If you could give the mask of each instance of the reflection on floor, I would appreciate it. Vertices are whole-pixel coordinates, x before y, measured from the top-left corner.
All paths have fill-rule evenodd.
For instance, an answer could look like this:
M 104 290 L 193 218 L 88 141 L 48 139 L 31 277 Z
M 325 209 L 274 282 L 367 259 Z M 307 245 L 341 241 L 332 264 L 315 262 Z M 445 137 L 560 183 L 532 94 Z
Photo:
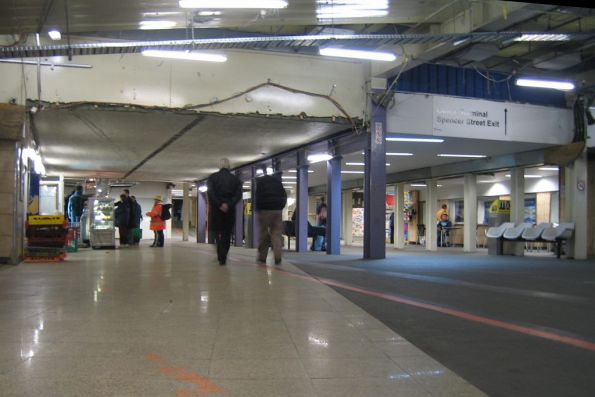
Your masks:
M 213 246 L 170 240 L 163 249 L 150 248 L 144 240 L 140 246 L 113 250 L 82 250 L 70 254 L 65 262 L 53 264 L 26 264 L 0 268 L 0 383 L 3 396 L 404 396 L 482 396 L 481 392 L 429 357 L 358 307 L 325 285 L 307 275 L 286 261 L 280 267 L 255 265 L 255 250 L 233 248 L 227 266 L 218 266 Z

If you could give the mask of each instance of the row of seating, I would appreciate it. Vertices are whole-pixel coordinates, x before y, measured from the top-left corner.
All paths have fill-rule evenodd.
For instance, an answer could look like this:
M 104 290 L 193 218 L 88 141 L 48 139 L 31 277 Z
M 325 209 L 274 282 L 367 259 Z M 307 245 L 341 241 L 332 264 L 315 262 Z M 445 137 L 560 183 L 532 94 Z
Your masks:
M 513 223 L 507 222 L 495 227 L 491 227 L 486 230 L 486 237 L 489 239 L 500 239 L 512 241 L 541 242 L 552 242 L 556 244 L 556 256 L 560 259 L 561 251 L 561 243 L 571 238 L 575 227 L 574 223 L 562 223 L 558 224 L 542 223 L 535 225 L 528 223 L 523 223 L 516 226 Z

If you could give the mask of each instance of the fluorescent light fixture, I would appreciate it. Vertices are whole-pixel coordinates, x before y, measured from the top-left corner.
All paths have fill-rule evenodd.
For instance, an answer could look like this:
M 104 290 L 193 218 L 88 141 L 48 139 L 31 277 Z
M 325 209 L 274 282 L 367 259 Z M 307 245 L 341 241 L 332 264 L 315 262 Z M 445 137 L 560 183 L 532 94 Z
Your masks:
M 428 185 L 424 184 L 412 184 L 409 186 L 414 187 L 425 187 Z
M 388 137 L 387 136 L 386 141 L 407 142 L 414 142 L 435 143 L 440 143 L 444 142 L 444 138 L 429 138 L 407 137 Z
M 542 176 L 540 175 L 530 174 L 526 174 L 525 173 L 524 178 L 534 178 L 534 179 L 538 178 L 542 178 Z M 506 174 L 505 177 L 510 178 L 511 176 L 510 174 Z
M 324 12 L 317 12 L 317 18 L 322 20 L 327 19 L 349 19 L 354 18 L 377 17 L 383 17 L 388 15 L 388 11 L 384 10 L 365 10 L 345 9 L 344 11 Z
M 488 157 L 486 155 L 470 154 L 449 154 L 441 153 L 436 155 L 439 157 L 445 157 L 464 158 L 484 158 Z
M 470 41 L 471 37 L 468 36 L 454 41 L 453 44 L 454 46 L 458 46 L 466 43 Z
M 363 174 L 366 172 L 362 171 L 354 171 L 346 170 L 342 170 L 341 173 L 344 174 Z
M 204 191 L 205 193 L 208 189 L 207 185 L 202 185 L 198 187 L 198 189 L 199 191 L 204 193 Z
M 307 160 L 311 163 L 315 163 L 323 161 L 327 161 L 331 159 L 332 157 L 333 156 L 327 153 L 318 153 L 316 154 L 312 154 L 307 157 Z
M 559 168 L 557 167 L 540 167 L 537 169 L 544 171 L 559 171 Z
M 154 12 L 144 12 L 141 14 L 145 17 L 156 17 L 167 16 L 178 15 L 182 13 L 181 11 L 174 11 L 162 12 L 156 11 Z
M 282 176 L 282 179 L 297 179 L 297 176 Z
M 50 30 L 48 33 L 49 37 L 53 40 L 60 40 L 61 38 L 61 34 L 59 31 L 54 29 L 55 30 Z
M 289 170 L 290 173 L 297 173 L 297 170 L 293 169 Z M 308 173 L 314 173 L 314 171 L 312 170 L 308 170 Z
M 220 11 L 201 11 L 197 14 L 200 16 L 218 16 L 222 15 L 222 12 Z
M 281 0 L 180 0 L 178 5 L 182 8 L 193 8 L 224 9 L 277 9 L 286 8 L 288 4 L 287 1 Z
M 294 185 L 298 183 L 294 181 L 293 181 L 283 181 L 282 183 L 285 185 Z
M 147 56 L 163 58 L 175 59 L 188 60 L 205 61 L 214 62 L 224 62 L 227 60 L 226 56 L 218 54 L 213 54 L 201 52 L 188 52 L 176 51 L 154 50 L 143 50 L 141 55 Z
M 88 69 L 92 68 L 92 65 L 85 64 L 63 63 L 40 62 L 39 65 L 46 67 L 56 67 L 79 68 Z M 7 63 L 18 64 L 38 66 L 38 62 L 36 61 L 19 60 L 15 59 L 0 59 L 0 63 Z
M 397 56 L 391 53 L 371 51 L 366 51 L 345 49 L 341 48 L 328 47 L 319 49 L 319 54 L 325 56 L 342 57 L 347 58 L 364 59 L 382 61 L 394 61 Z
M 176 26 L 176 22 L 172 21 L 162 20 L 153 20 L 151 21 L 141 21 L 140 24 L 140 29 L 143 30 L 148 30 L 167 29 L 171 28 L 175 26 Z
M 525 87 L 540 88 L 545 88 L 562 90 L 564 91 L 569 90 L 573 90 L 575 87 L 574 83 L 566 81 L 543 80 L 535 79 L 524 78 L 520 78 L 516 80 L 516 85 Z
M 387 152 L 386 155 L 389 156 L 413 156 L 413 153 L 401 152 Z
M 570 36 L 566 34 L 540 34 L 530 33 L 528 34 L 522 34 L 521 36 L 514 38 L 514 41 L 570 41 Z
M 361 162 L 346 162 L 345 165 L 350 166 L 365 166 L 365 163 Z M 386 166 L 390 166 L 391 165 L 390 163 L 386 163 Z

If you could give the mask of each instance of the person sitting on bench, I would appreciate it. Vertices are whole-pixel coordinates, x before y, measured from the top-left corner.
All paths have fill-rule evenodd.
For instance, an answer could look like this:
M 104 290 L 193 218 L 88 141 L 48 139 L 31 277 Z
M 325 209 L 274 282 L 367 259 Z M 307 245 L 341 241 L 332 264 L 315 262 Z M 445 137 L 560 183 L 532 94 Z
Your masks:
M 309 250 L 313 251 L 316 250 L 315 244 L 318 237 L 322 235 L 323 239 L 322 244 L 320 250 L 325 251 L 326 249 L 326 227 L 322 226 L 312 226 L 308 220 L 307 236 L 312 238 L 312 243 Z M 295 225 L 296 215 L 297 211 L 294 211 L 292 215 L 291 220 L 294 225 L 294 231 L 295 229 Z

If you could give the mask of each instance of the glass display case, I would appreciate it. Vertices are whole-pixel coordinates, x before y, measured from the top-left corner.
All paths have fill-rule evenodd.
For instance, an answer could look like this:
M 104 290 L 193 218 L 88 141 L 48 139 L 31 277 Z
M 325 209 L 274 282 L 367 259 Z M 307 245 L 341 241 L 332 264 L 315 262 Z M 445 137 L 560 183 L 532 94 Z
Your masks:
M 93 203 L 91 213 L 91 221 L 90 240 L 92 248 L 115 248 L 115 235 L 114 212 L 114 200 L 109 198 L 96 198 L 92 201 Z

